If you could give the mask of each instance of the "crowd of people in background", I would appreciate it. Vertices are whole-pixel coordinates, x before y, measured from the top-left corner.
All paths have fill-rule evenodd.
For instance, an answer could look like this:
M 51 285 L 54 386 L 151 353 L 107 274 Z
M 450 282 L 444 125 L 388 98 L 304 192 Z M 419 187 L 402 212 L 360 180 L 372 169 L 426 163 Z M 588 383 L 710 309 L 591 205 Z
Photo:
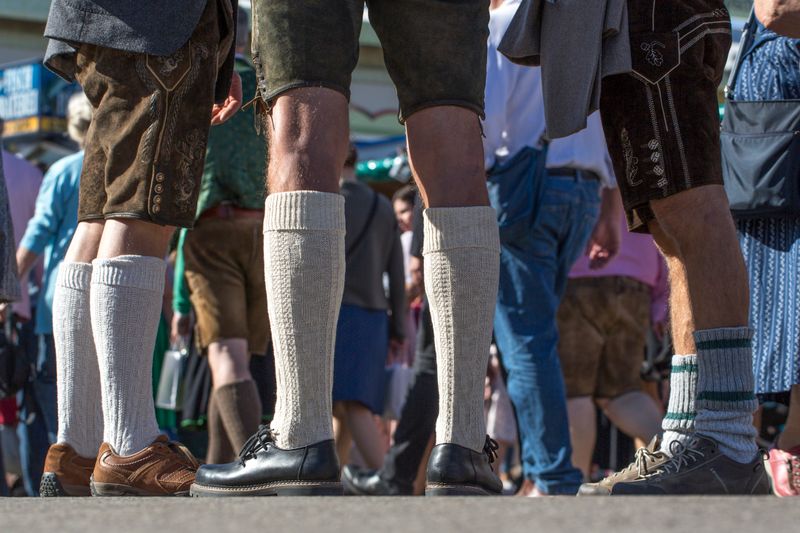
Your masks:
M 157 395 L 167 349 L 181 353 L 180 400 L 152 431 L 183 441 L 192 452 L 181 455 L 185 469 L 197 468 L 192 455 L 219 465 L 256 454 L 276 413 L 289 409 L 278 391 L 293 374 L 275 354 L 291 341 L 274 328 L 307 328 L 308 334 L 335 338 L 330 376 L 332 396 L 313 408 L 328 409 L 345 493 L 356 495 L 410 495 L 424 492 L 428 458 L 440 435 L 457 431 L 442 422 L 442 386 L 483 388 L 486 452 L 500 480 L 481 480 L 486 491 L 523 496 L 610 494 L 616 485 L 666 463 L 683 448 L 710 449 L 711 444 L 689 440 L 697 411 L 711 408 L 695 401 L 699 360 L 695 353 L 711 343 L 716 351 L 745 337 L 693 338 L 694 327 L 709 318 L 695 301 L 697 279 L 670 249 L 663 234 L 673 215 L 624 206 L 617 183 L 637 179 L 629 146 L 608 146 L 602 129 L 618 126 L 605 108 L 589 116 L 586 129 L 560 139 L 545 140 L 546 114 L 542 70 L 513 64 L 501 51 L 501 41 L 517 12 L 520 1 L 494 2 L 490 17 L 483 139 L 488 197 L 499 217 L 499 272 L 481 259 L 486 243 L 467 243 L 464 262 L 498 280 L 499 293 L 492 309 L 493 339 L 476 361 L 484 381 L 457 384 L 437 362 L 437 352 L 460 342 L 436 301 L 443 289 L 424 286 L 444 237 L 432 243 L 428 225 L 448 226 L 425 215 L 421 191 L 403 182 L 380 192 L 356 176 L 357 148 L 351 142 L 336 191 L 343 197 L 344 234 L 341 288 L 316 280 L 314 268 L 294 281 L 318 290 L 319 306 L 341 291 L 332 331 L 314 330 L 300 310 L 291 325 L 273 318 L 300 306 L 265 283 L 265 256 L 282 246 L 282 261 L 327 260 L 325 244 L 278 229 L 266 242 L 264 177 L 271 152 L 265 155 L 257 103 L 210 130 L 196 209 L 187 215 L 192 227 L 162 235 L 170 243 L 169 268 L 152 270 L 159 292 L 151 321 L 158 335 L 150 376 Z M 107 441 L 99 387 L 92 401 L 65 420 L 57 408 L 57 381 L 79 389 L 101 379 L 97 369 L 58 364 L 53 324 L 87 352 L 93 339 L 64 324 L 86 308 L 53 309 L 58 273 L 78 224 L 84 142 L 93 120 L 93 105 L 81 91 L 69 101 L 67 132 L 81 150 L 56 162 L 44 173 L 18 156 L 3 150 L 0 198 L 0 234 L 14 242 L 15 254 L 0 249 L 0 265 L 13 265 L 20 283 L 1 276 L 0 299 L 16 302 L 2 307 L 2 350 L 15 356 L 28 371 L 22 383 L 0 400 L 0 493 L 35 496 L 54 487 L 56 462 L 68 456 L 84 474 L 95 468 L 96 444 Z M 784 413 L 778 428 L 729 413 L 705 427 L 739 463 L 749 464 L 749 438 L 769 448 L 766 469 L 774 494 L 800 497 L 800 204 L 787 213 L 738 216 L 735 224 L 750 283 L 749 323 L 753 330 L 754 396 L 735 399 L 742 414 L 757 397 L 764 409 Z M 800 110 L 800 40 L 775 34 L 756 21 L 749 28 L 730 85 L 730 101 L 793 101 Z M 249 17 L 240 10 L 232 69 L 241 80 L 244 102 L 258 97 L 259 68 L 247 54 Z M 483 310 L 471 305 L 473 295 L 495 287 L 468 286 L 453 313 L 481 321 Z M 57 478 L 59 490 L 89 494 L 76 475 Z M 651 140 L 652 173 L 654 181 L 663 171 L 658 143 Z M 725 403 L 723 396 L 747 390 L 745 381 L 739 390 L 721 388 L 703 401 Z M 738 440 L 720 436 L 724 424 L 738 424 Z M 609 149 L 625 151 L 626 167 L 613 164 Z M 627 228 L 650 224 L 652 235 L 627 232 Z M 464 282 L 454 270 L 436 283 Z M 800 183 L 796 152 L 790 178 Z M 134 453 L 136 449 L 128 435 L 120 441 Z M 319 387 L 298 377 L 300 389 Z M 466 233 L 483 231 L 477 221 Z

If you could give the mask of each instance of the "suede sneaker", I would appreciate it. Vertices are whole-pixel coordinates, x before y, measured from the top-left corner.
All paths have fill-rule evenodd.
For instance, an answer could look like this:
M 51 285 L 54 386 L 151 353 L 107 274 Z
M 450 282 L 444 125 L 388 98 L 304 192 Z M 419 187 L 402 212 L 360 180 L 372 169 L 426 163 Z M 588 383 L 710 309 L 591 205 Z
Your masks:
M 96 457 L 89 458 L 78 455 L 70 445 L 57 442 L 49 447 L 45 461 L 44 470 L 40 484 L 40 497 L 90 496 L 90 478 L 95 465 Z
M 596 483 L 585 483 L 581 485 L 578 494 L 580 496 L 607 496 L 611 494 L 613 486 L 617 483 L 636 480 L 654 472 L 663 463 L 669 459 L 669 455 L 660 450 L 660 438 L 657 436 L 651 440 L 647 447 L 638 449 L 632 463 L 622 470 L 611 475 Z
M 189 450 L 179 443 L 171 441 L 164 436 L 159 436 L 152 444 L 139 452 L 128 456 L 118 455 L 107 442 L 102 444 L 92 476 L 91 491 L 93 496 L 188 496 L 190 487 L 195 478 L 195 474 L 199 464 Z
M 781 450 L 776 447 L 770 450 L 764 461 L 766 470 L 770 478 L 773 493 L 779 497 L 783 497 L 800 496 L 800 445 L 788 451 Z
M 717 442 L 710 438 L 696 434 L 686 445 L 675 443 L 675 448 L 671 458 L 657 467 L 655 472 L 635 480 L 615 483 L 611 491 L 611 495 L 770 495 L 769 481 L 759 453 L 748 463 L 740 463 L 729 458 L 720 451 Z

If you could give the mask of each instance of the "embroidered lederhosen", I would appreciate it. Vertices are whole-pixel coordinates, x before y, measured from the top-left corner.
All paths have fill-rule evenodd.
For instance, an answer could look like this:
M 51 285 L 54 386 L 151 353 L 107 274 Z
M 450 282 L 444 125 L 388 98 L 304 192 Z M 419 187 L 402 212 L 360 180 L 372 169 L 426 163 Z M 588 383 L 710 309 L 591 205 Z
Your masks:
M 631 228 L 646 232 L 646 222 L 654 217 L 648 205 L 651 200 L 664 198 L 697 186 L 722 183 L 719 150 L 719 125 L 717 91 L 722 77 L 731 39 L 729 15 L 721 0 L 630 0 L 629 9 L 632 73 L 604 79 L 601 103 L 603 124 Z

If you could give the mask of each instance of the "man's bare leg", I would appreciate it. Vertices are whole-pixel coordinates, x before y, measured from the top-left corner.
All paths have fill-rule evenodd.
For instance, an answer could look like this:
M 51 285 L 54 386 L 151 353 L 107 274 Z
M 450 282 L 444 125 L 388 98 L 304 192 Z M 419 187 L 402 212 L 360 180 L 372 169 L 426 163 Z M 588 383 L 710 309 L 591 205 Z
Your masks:
M 413 114 L 407 120 L 408 147 L 411 166 L 427 207 L 424 213 L 424 239 L 425 285 L 432 316 L 437 356 L 440 395 L 435 447 L 429 460 L 427 493 L 432 494 L 460 493 L 464 485 L 476 493 L 499 493 L 503 486 L 486 464 L 486 477 L 481 474 L 470 480 L 457 480 L 448 474 L 460 468 L 462 461 L 481 461 L 486 440 L 483 406 L 483 393 L 499 273 L 499 239 L 495 212 L 488 204 L 479 121 L 475 112 L 455 106 L 441 106 L 424 109 Z
M 665 199 L 651 202 L 658 226 L 652 225 L 655 239 L 667 257 L 674 291 L 672 312 L 675 341 L 679 360 L 674 360 L 670 409 L 665 418 L 665 451 L 669 452 L 675 440 L 686 443 L 693 424 L 697 433 L 714 438 L 726 455 L 742 463 L 751 461 L 756 451 L 751 413 L 756 409 L 750 347 L 751 332 L 747 326 L 749 300 L 747 275 L 724 190 L 720 185 L 710 185 L 687 190 Z M 691 326 L 697 355 L 693 360 L 688 332 Z M 672 395 L 682 397 L 681 406 L 673 405 Z
M 199 468 L 192 490 L 193 495 L 341 494 L 339 463 L 333 438 L 332 415 L 332 384 L 335 335 L 344 282 L 344 198 L 338 194 L 340 177 L 349 145 L 347 100 L 341 93 L 327 88 L 306 87 L 287 91 L 276 98 L 267 121 L 269 138 L 268 195 L 265 205 L 264 235 L 265 277 L 269 314 L 274 350 L 277 384 L 275 414 L 269 431 L 261 429 L 242 451 L 243 462 Z

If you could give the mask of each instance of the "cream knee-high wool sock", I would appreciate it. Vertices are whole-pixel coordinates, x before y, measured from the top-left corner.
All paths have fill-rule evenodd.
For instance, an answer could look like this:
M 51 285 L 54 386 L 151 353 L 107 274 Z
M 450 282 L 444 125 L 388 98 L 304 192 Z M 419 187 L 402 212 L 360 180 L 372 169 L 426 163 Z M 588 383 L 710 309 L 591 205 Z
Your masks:
M 156 422 L 152 389 L 152 366 L 154 345 L 161 313 L 166 262 L 158 258 L 134 255 L 126 255 L 110 259 L 96 259 L 93 263 L 91 290 L 91 307 L 92 327 L 98 356 L 102 390 L 104 425 L 104 439 L 119 455 L 131 455 L 150 445 L 160 433 Z
M 297 448 L 332 438 L 332 398 L 333 354 L 336 328 L 344 284 L 345 261 L 344 244 L 345 229 L 344 198 L 337 194 L 307 191 L 269 194 L 265 204 L 264 234 L 265 276 L 269 311 L 274 349 L 277 384 L 277 398 L 272 428 L 276 433 L 276 444 L 283 449 Z
M 437 355 L 439 392 L 439 413 L 436 425 L 436 444 L 453 443 L 478 451 L 482 450 L 486 438 L 483 394 L 498 286 L 500 245 L 495 210 L 490 207 L 479 207 L 431 208 L 424 211 L 424 267 L 425 287 L 430 307 Z
M 96 456 L 103 439 L 103 421 L 100 378 L 98 363 L 92 331 L 90 308 L 90 285 L 92 274 L 92 265 L 87 263 L 75 263 L 63 262 L 59 268 L 53 300 L 53 334 L 56 351 L 57 379 L 57 403 L 58 425 L 57 442 L 70 445 L 78 455 L 89 458 Z

